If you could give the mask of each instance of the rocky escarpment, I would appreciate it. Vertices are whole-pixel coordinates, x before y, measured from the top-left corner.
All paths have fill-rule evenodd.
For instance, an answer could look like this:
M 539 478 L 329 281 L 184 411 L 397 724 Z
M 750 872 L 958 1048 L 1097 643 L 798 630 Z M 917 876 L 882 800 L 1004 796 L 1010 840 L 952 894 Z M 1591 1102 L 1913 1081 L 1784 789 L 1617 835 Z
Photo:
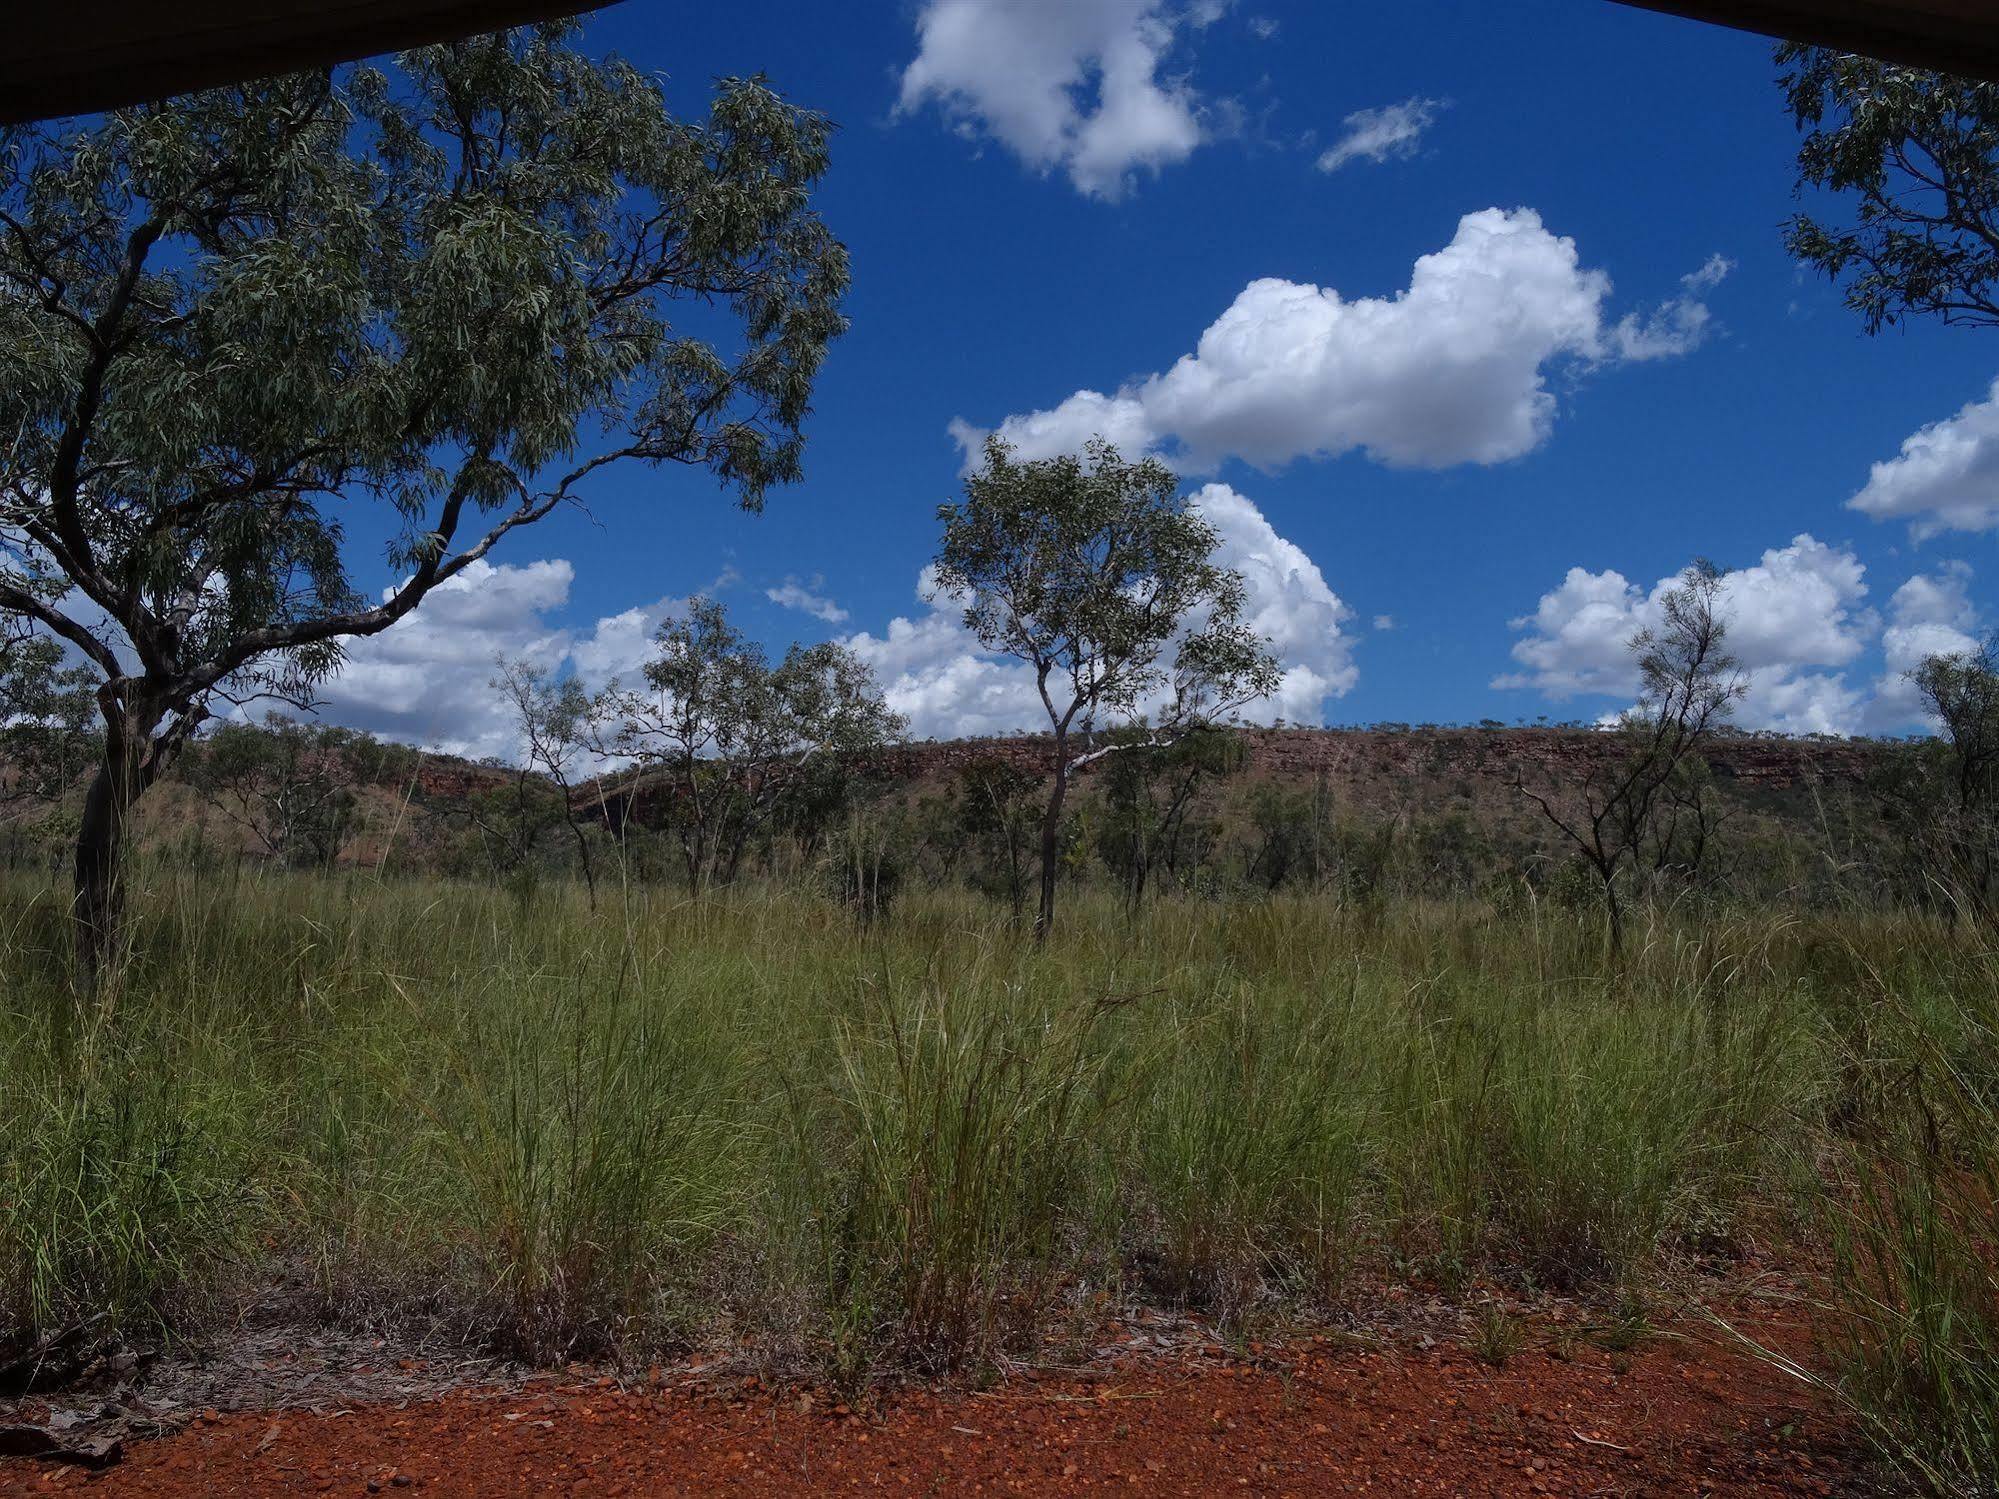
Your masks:
M 1579 728 L 1255 729 L 1242 731 L 1248 773 L 1284 780 L 1364 781 L 1379 778 L 1470 776 L 1510 783 L 1518 777 L 1564 779 L 1622 752 L 1616 737 L 1580 727 Z M 1888 748 L 1884 741 L 1727 735 L 1712 740 L 1704 753 L 1716 775 L 1746 787 L 1786 790 L 1809 782 L 1858 784 Z M 1051 747 L 1047 736 L 1011 736 L 982 739 L 928 742 L 898 747 L 881 758 L 892 774 L 914 780 L 947 779 L 968 763 L 995 757 L 1035 772 L 1046 768 Z
M 420 760 L 414 778 L 416 793 L 427 800 L 446 803 L 464 800 L 512 781 L 519 773 L 506 767 L 479 764 L 457 758 L 426 754 Z
M 1454 728 L 1254 729 L 1239 731 L 1246 752 L 1243 778 L 1293 785 L 1323 782 L 1337 798 L 1358 809 L 1453 805 L 1491 808 L 1503 816 L 1521 810 L 1516 785 L 1570 785 L 1624 750 L 1617 736 L 1578 726 L 1493 727 Z M 1743 734 L 1719 736 L 1704 751 L 1717 780 L 1749 799 L 1774 805 L 1805 786 L 1858 788 L 1891 747 L 1888 741 L 1792 738 Z M 950 783 L 967 765 L 997 759 L 1039 776 L 1047 770 L 1052 745 L 1048 736 L 1020 735 L 898 745 L 869 757 L 873 773 L 916 790 Z M 578 812 L 616 825 L 628 818 L 655 823 L 674 791 L 666 776 L 641 773 L 638 777 L 614 776 L 576 788 Z M 1106 762 L 1099 760 L 1080 771 L 1086 781 Z

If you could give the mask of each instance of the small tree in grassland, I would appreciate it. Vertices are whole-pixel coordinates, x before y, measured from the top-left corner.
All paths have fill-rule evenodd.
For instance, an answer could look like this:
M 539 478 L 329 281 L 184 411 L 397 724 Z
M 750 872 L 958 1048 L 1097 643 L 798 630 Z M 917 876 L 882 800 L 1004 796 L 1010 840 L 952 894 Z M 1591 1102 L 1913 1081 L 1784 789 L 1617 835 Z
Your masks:
M 546 778 L 559 801 L 563 818 L 575 842 L 590 905 L 596 907 L 595 869 L 589 838 L 574 805 L 576 771 L 588 761 L 593 703 L 574 675 L 557 679 L 549 671 L 525 659 L 498 662 L 498 673 L 490 684 L 500 692 L 519 740 L 524 767 Z
M 1658 832 L 1655 823 L 1670 789 L 1685 776 L 1710 733 L 1730 715 L 1745 686 L 1737 661 L 1725 649 L 1726 626 L 1718 612 L 1723 573 L 1703 560 L 1689 567 L 1663 598 L 1661 628 L 1641 630 L 1629 643 L 1640 677 L 1639 701 L 1618 724 L 1619 753 L 1591 760 L 1577 784 L 1543 793 L 1516 779 L 1516 787 L 1537 805 L 1597 878 L 1602 891 L 1612 952 L 1622 951 L 1623 911 L 1618 885 L 1623 869 Z
M 956 773 L 956 820 L 959 830 L 978 846 L 1005 895 L 1016 923 L 1022 919 L 1027 888 L 1025 855 L 1035 835 L 1034 803 L 1041 778 L 999 754 L 982 754 L 960 765 Z
M 1999 922 L 1999 633 L 1974 650 L 1929 656 L 1908 676 L 1942 732 L 1941 754 L 1917 754 L 1913 822 L 1925 856 L 1927 878 L 1943 887 L 1954 909 L 1966 908 L 1986 923 Z
M 850 651 L 835 643 L 792 647 L 774 667 L 762 649 L 730 623 L 722 604 L 696 597 L 684 614 L 660 625 L 642 689 L 607 688 L 596 707 L 603 753 L 665 778 L 671 791 L 671 814 L 691 890 L 733 878 L 749 840 L 770 827 L 793 797 L 811 789 L 820 803 L 828 804 L 812 774 L 827 760 L 849 764 L 901 733 L 902 721 L 884 705 L 869 667 Z
M 1220 538 L 1182 494 L 1174 473 L 1155 458 L 1129 463 L 1103 438 L 1091 440 L 1084 454 L 1022 462 L 1000 438 L 986 442 L 983 467 L 966 478 L 962 502 L 939 507 L 944 536 L 933 568 L 937 592 L 963 602 L 965 623 L 985 648 L 1030 666 L 1051 730 L 1051 785 L 1040 826 L 1040 895 L 1034 938 L 1045 941 L 1054 919 L 1061 821 L 1071 776 L 1086 761 L 1125 748 L 1165 745 L 1276 690 L 1280 672 L 1266 642 L 1243 622 L 1244 579 L 1213 560 Z M 1142 724 L 1146 732 L 1106 747 L 1077 749 L 1104 720 Z
M 1103 792 L 1104 822 L 1097 835 L 1098 850 L 1105 863 L 1118 875 L 1134 908 L 1142 902 L 1155 872 L 1162 869 L 1170 876 L 1181 877 L 1182 855 L 1193 845 L 1194 864 L 1201 860 L 1200 833 L 1191 836 L 1194 809 L 1204 786 L 1242 770 L 1247 753 L 1237 734 L 1221 726 L 1207 725 L 1164 746 L 1140 745 L 1107 761 Z M 1143 728 L 1123 732 L 1144 737 Z
M 350 748 L 360 736 L 339 727 L 302 724 L 272 713 L 261 726 L 240 722 L 224 723 L 195 746 L 183 768 L 184 779 L 204 801 L 238 829 L 251 835 L 269 858 L 302 867 L 332 866 L 352 829 L 359 776 Z

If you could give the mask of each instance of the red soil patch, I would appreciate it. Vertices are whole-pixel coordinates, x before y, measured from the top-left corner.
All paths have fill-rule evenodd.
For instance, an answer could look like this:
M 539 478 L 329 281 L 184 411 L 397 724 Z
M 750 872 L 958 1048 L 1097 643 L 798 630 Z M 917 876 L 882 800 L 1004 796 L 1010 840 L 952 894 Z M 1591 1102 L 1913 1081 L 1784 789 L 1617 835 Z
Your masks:
M 1022 1377 L 988 1393 L 899 1393 L 860 1413 L 808 1393 L 765 1394 L 756 1388 L 620 1389 L 609 1382 L 468 1390 L 405 1406 L 209 1416 L 174 1436 L 133 1446 L 122 1464 L 97 1474 L 30 1461 L 0 1464 L 0 1491 L 85 1490 L 106 1496 L 319 1493 L 812 1494 L 852 1490 L 912 1494 L 1092 1493 L 1322 1495 L 1832 1495 L 1877 1492 L 1845 1429 L 1807 1393 L 1765 1366 L 1716 1348 L 1663 1338 L 1626 1357 L 1585 1348 L 1566 1361 L 1534 1349 L 1492 1369 L 1459 1349 L 1367 1351 L 1314 1342 L 1247 1365 L 1207 1360 L 1134 1365 L 1093 1379 Z

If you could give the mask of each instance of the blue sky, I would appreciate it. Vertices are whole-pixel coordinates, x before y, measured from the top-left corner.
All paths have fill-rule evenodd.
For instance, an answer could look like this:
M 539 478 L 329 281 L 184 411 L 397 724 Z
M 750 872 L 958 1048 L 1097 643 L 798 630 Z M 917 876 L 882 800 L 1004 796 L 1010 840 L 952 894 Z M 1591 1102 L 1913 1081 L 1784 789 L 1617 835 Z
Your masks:
M 953 423 L 1060 447 L 1099 417 L 1169 457 L 1204 494 L 1293 672 L 1279 710 L 1292 721 L 1343 723 L 1597 716 L 1629 699 L 1621 642 L 1645 619 L 1654 585 L 1700 554 L 1737 569 L 1738 647 L 1755 678 L 1744 721 L 1794 730 L 1900 731 L 1916 725 L 1897 672 L 1921 651 L 1963 643 L 1998 613 L 1999 419 L 1991 400 L 1999 334 L 1923 325 L 1869 339 L 1832 288 L 1784 255 L 1796 143 L 1766 41 L 1595 0 L 1367 5 L 1276 0 L 929 0 L 834 6 L 755 0 L 707 8 L 628 0 L 588 21 L 583 43 L 661 72 L 676 112 L 700 112 L 714 77 L 755 72 L 840 125 L 820 208 L 853 255 L 852 329 L 827 360 L 809 429 L 806 479 L 746 517 L 698 473 L 626 471 L 592 493 L 590 518 L 562 516 L 507 541 L 474 586 L 363 647 L 327 696 L 336 716 L 465 752 L 505 753 L 504 733 L 477 698 L 495 650 L 600 678 L 633 670 L 647 629 L 686 595 L 709 588 L 774 649 L 794 639 L 852 638 L 922 734 L 1034 726 L 1038 705 L 917 592 L 963 458 Z M 1890 469 L 1907 439 L 1972 407 Z M 1408 294 L 1417 261 L 1455 245 Z

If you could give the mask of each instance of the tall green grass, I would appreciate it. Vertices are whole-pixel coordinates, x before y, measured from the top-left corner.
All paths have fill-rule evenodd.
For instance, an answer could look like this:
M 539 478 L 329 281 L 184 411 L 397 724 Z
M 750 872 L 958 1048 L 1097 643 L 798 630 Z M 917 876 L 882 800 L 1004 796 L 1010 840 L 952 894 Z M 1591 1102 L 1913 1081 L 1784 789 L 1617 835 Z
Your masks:
M 839 1371 L 850 1374 L 884 1354 L 898 1354 L 917 1367 L 956 1370 L 1010 1344 L 1031 1344 L 1055 1292 L 1069 1218 L 1085 1187 L 1094 1137 L 1106 1118 L 1104 1027 L 1115 1000 L 1051 1004 L 981 968 L 992 951 L 984 946 L 950 982 L 935 963 L 903 981 L 889 958 L 837 999 L 830 1019 L 832 1066 L 787 1082 L 792 1121 L 788 1174 L 798 1185 L 817 1253 L 813 1265 Z
M 1884 974 L 1856 954 L 1858 975 L 1840 1017 L 1845 1050 L 1837 1133 L 1825 1152 L 1832 1190 L 1823 1197 L 1823 1221 L 1836 1260 L 1824 1325 L 1835 1384 L 1901 1466 L 1941 1492 L 1990 1493 L 1999 1490 L 1999 953 L 1946 947 L 1928 949 L 1915 960 L 1919 976 Z
M 1133 1298 L 1168 1299 L 1225 1317 L 1334 1307 L 1365 1277 L 1407 1274 L 1463 1287 L 1479 1276 L 1618 1299 L 1688 1248 L 1722 1249 L 1746 1228 L 1811 1235 L 1818 1193 L 1803 1190 L 1870 1086 L 1875 1118 L 1899 1093 L 1878 1078 L 1883 1047 L 1947 1046 L 1984 1107 L 1995 1078 L 1968 993 L 1992 974 L 1965 933 L 1883 918 L 1651 918 L 1612 971 L 1589 913 L 1499 912 L 1474 904 L 1342 905 L 1302 895 L 1235 903 L 1166 899 L 1134 915 L 1116 896 L 1079 892 L 1045 951 L 1022 942 L 1004 911 L 959 891 L 910 889 L 870 922 L 808 889 L 755 886 L 696 899 L 643 887 L 587 904 L 560 884 L 525 893 L 358 876 L 190 875 L 159 866 L 134 891 L 134 955 L 111 1005 L 79 1010 L 67 987 L 60 892 L 15 882 L 0 945 L 0 1357 L 95 1315 L 105 1330 L 188 1326 L 211 1296 L 263 1284 L 310 1290 L 341 1316 L 420 1306 L 533 1359 L 722 1343 L 857 1381 L 884 1367 L 972 1373 L 1037 1344 L 1058 1321 Z M 1901 1230 L 1922 1205 L 1890 1174 L 1876 1219 L 1856 1218 L 1844 1252 L 1868 1260 L 1884 1306 L 1911 1299 L 1907 1268 L 1865 1225 Z M 1959 1267 L 1991 1242 L 1961 1203 L 1940 1254 Z M 1953 1299 L 1939 1347 L 1993 1304 L 1939 1272 Z M 1892 1024 L 1851 999 L 1865 983 L 1906 996 Z M 1876 1337 L 1855 1353 L 1864 1368 L 1885 1368 Z

